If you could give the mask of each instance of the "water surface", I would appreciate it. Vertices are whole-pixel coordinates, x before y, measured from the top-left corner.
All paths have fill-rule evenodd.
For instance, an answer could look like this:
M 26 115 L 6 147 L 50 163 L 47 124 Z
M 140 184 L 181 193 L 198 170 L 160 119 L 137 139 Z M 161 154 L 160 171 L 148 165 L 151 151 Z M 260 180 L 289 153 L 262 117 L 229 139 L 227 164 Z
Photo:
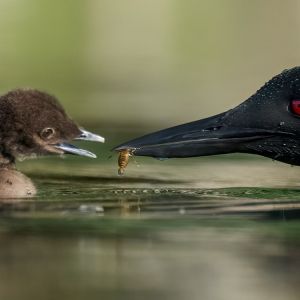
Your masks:
M 24 201 L 16 200 L 3 201 L 0 205 L 0 299 L 221 299 L 298 299 L 300 290 L 299 272 L 300 266 L 300 203 L 298 177 L 299 169 L 252 156 L 238 155 L 207 158 L 160 161 L 147 158 L 136 158 L 136 162 L 132 161 L 123 177 L 117 176 L 116 155 L 110 153 L 110 144 L 95 149 L 100 158 L 96 160 L 75 157 L 51 158 L 22 162 L 18 166 L 33 179 L 39 189 L 38 195 L 33 199 Z M 88 144 L 86 148 L 96 147 Z

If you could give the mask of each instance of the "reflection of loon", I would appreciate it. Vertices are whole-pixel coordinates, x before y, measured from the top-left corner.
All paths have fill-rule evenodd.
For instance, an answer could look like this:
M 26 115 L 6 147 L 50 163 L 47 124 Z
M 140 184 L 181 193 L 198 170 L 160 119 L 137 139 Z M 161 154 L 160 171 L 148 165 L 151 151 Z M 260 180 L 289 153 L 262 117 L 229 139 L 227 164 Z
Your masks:
M 239 152 L 257 154 L 294 165 L 300 165 L 300 66 L 284 71 L 272 79 L 252 96 L 235 108 L 228 111 L 208 118 L 159 131 L 127 142 L 114 149 L 118 151 L 125 149 L 133 149 L 134 155 L 168 158 L 177 157 L 191 157 Z
M 76 147 L 65 142 L 75 139 L 93 141 L 104 142 L 103 138 L 79 128 L 66 114 L 64 110 L 54 97 L 40 91 L 28 89 L 12 91 L 0 97 L 0 198 L 25 197 L 35 194 L 35 189 L 30 179 L 19 172 L 15 170 L 15 159 L 25 157 L 48 154 L 61 154 L 68 153 L 91 157 L 96 157 L 93 153 Z

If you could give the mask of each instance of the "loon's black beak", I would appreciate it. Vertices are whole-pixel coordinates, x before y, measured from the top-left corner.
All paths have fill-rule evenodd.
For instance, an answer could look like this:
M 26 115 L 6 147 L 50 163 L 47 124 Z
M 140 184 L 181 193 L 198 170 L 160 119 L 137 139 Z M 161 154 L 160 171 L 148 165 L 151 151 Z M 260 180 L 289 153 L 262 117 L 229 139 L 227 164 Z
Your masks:
M 127 142 L 118 146 L 113 150 L 120 151 L 127 149 L 132 150 L 133 154 L 139 156 L 149 156 L 159 158 L 191 157 L 209 155 L 221 154 L 237 152 L 243 152 L 243 147 L 246 143 L 261 139 L 264 139 L 278 133 L 270 130 L 251 128 L 229 127 L 224 124 L 224 120 L 228 112 L 204 119 L 158 131 Z
M 55 149 L 56 148 L 63 151 L 64 153 L 69 154 L 84 156 L 92 158 L 97 158 L 97 156 L 93 153 L 84 149 L 81 149 L 71 144 L 67 143 L 60 143 L 55 145 Z M 78 140 L 91 141 L 104 143 L 105 139 L 101 136 L 87 131 L 81 128 L 80 131 L 80 135 L 74 140 Z

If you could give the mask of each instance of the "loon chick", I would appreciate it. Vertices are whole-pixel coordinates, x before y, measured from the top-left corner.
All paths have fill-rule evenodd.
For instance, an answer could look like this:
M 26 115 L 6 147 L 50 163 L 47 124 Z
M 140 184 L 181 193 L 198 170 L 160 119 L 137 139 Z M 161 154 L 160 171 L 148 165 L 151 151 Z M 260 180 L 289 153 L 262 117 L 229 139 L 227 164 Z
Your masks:
M 187 157 L 192 157 L 232 153 L 248 153 L 260 155 L 293 165 L 300 165 L 300 66 L 284 71 L 270 80 L 251 97 L 236 107 L 223 113 L 204 119 L 158 131 L 124 143 L 115 148 L 116 151 L 130 150 L 135 156 L 148 156 L 160 158 Z
M 0 96 L 0 198 L 9 198 L 30 197 L 36 194 L 36 188 L 29 178 L 16 170 L 15 165 L 16 159 L 43 155 L 56 154 L 73 154 L 91 157 L 96 157 L 93 153 L 76 147 L 67 143 L 72 140 L 80 140 L 104 142 L 104 138 L 79 128 L 74 121 L 69 118 L 55 97 L 43 92 L 32 89 L 19 89 L 11 91 L 4 95 Z

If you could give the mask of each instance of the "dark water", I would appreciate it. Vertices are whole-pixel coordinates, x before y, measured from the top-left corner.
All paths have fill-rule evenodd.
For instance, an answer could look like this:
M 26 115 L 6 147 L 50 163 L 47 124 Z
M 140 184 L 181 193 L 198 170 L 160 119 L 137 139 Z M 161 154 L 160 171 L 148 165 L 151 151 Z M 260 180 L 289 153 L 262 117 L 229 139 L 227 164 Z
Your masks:
M 300 191 L 298 181 L 300 169 L 287 166 L 267 160 L 248 156 L 227 156 L 202 159 L 172 160 L 161 162 L 146 158 L 131 162 L 124 177 L 117 176 L 116 155 L 111 158 L 108 145 L 97 150 L 100 160 L 81 159 L 76 157 L 43 159 L 20 163 L 19 167 L 34 180 L 39 189 L 38 197 L 28 201 L 3 201 L 0 205 L 0 299 L 221 299 L 299 299 L 300 285 Z

